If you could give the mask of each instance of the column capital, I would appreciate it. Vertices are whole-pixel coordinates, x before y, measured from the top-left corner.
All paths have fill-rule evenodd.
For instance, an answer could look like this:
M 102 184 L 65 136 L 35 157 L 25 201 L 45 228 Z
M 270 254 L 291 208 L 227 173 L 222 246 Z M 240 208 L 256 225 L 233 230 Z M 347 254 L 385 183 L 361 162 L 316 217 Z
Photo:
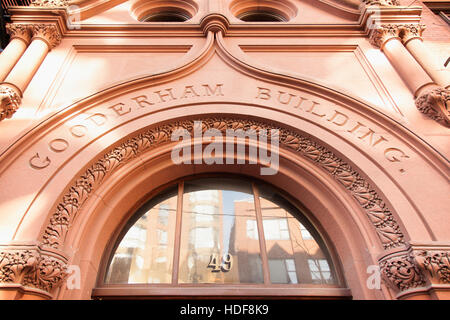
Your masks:
M 17 39 L 23 40 L 27 46 L 30 43 L 31 39 L 31 34 L 30 30 L 29 25 L 25 24 L 16 24 L 10 23 L 6 25 L 6 30 L 7 32 L 10 36 L 10 40 Z
M 372 31 L 370 35 L 370 39 L 369 39 L 371 44 L 381 49 L 382 49 L 386 42 L 392 39 L 399 39 L 400 41 L 400 30 L 399 25 L 393 24 L 381 24 L 383 25 L 376 26 Z
M 33 38 L 31 39 L 40 39 L 47 43 L 49 50 L 53 49 L 55 47 L 61 42 L 62 38 L 62 37 L 61 33 L 56 25 L 50 24 L 32 24 L 30 26 Z
M 398 6 L 400 5 L 398 1 L 399 0 L 362 0 L 361 2 L 367 6 Z
M 440 88 L 441 87 L 424 92 L 423 94 L 419 95 L 415 102 L 417 109 L 430 118 L 440 123 L 445 126 L 450 127 L 450 89 Z
M 57 8 L 66 7 L 70 5 L 70 0 L 32 0 L 31 5 L 31 6 L 40 7 Z
M 5 120 L 3 119 L 11 118 L 16 111 L 19 107 L 21 103 L 21 93 L 13 89 L 13 87 L 6 84 L 0 84 L 0 121 Z
M 418 39 L 422 40 L 422 34 L 425 29 L 426 29 L 426 25 L 422 24 L 405 24 L 399 26 L 401 33 L 401 37 L 404 44 L 405 44 L 411 40 L 416 39 Z
M 44 250 L 40 248 L 38 244 L 16 244 L 14 245 L 0 245 L 0 288 L 3 286 L 9 287 L 14 286 L 23 288 L 25 291 L 38 292 L 51 298 L 51 292 L 55 289 L 59 287 L 67 276 L 67 270 L 68 266 L 66 257 L 55 251 Z

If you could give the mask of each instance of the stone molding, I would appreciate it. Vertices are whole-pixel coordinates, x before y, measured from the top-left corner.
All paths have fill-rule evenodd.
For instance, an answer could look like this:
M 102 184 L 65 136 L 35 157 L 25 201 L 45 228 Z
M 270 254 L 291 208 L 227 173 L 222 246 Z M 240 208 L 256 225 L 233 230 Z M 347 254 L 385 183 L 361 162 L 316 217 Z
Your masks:
M 404 236 L 399 226 L 385 202 L 364 178 L 348 164 L 333 153 L 310 138 L 296 132 L 264 123 L 264 122 L 232 118 L 204 118 L 200 119 L 204 125 L 203 130 L 216 129 L 224 133 L 226 129 L 244 129 L 265 130 L 278 129 L 280 133 L 280 146 L 285 147 L 298 153 L 312 161 L 331 175 L 350 193 L 363 210 L 374 227 L 382 244 L 385 249 L 404 245 Z M 128 161 L 134 158 L 139 154 L 164 143 L 171 143 L 170 136 L 175 130 L 183 128 L 192 134 L 195 120 L 187 120 L 180 122 L 176 122 L 151 129 L 132 138 L 119 145 L 99 159 L 76 180 L 60 200 L 46 227 L 41 239 L 43 246 L 58 249 L 63 247 L 66 235 L 76 216 L 80 213 L 85 202 L 106 177 Z
M 28 24 L 16 24 L 10 23 L 6 25 L 6 28 L 7 32 L 10 36 L 10 40 L 17 39 L 23 40 L 27 46 L 30 43 L 31 39 L 31 31 Z
M 37 245 L 0 245 L 0 287 L 4 286 L 8 286 L 13 284 L 22 286 L 25 290 L 30 289 L 30 291 L 37 289 L 41 290 L 50 294 L 53 290 L 61 285 L 67 275 L 67 259 L 62 255 L 54 251 L 43 249 Z
M 32 40 L 37 38 L 42 40 L 46 42 L 50 50 L 57 46 L 61 41 L 62 37 L 60 32 L 56 25 L 50 24 L 32 24 L 30 26 L 33 37 Z
M 5 120 L 3 119 L 11 118 L 16 111 L 19 107 L 21 103 L 21 97 L 19 93 L 18 93 L 9 86 L 5 85 L 0 85 L 0 121 Z
M 416 99 L 415 103 L 418 110 L 424 114 L 428 117 L 434 120 L 447 127 L 450 127 L 450 90 L 442 88 L 436 88 L 425 92 Z

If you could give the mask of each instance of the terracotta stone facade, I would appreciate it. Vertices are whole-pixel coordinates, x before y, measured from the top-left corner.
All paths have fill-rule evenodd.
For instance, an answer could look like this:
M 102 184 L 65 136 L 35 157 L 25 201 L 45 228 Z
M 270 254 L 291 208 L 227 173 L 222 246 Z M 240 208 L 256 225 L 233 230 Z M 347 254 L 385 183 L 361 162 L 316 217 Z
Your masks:
M 449 137 L 450 115 L 450 71 L 447 62 L 450 44 L 450 27 L 418 0 L 411 6 L 408 1 L 312 0 L 106 0 L 46 1 L 34 0 L 30 6 L 8 6 L 12 21 L 6 26 L 11 40 L 0 56 L 0 299 L 90 299 L 105 293 L 102 280 L 115 239 L 138 208 L 170 183 L 205 174 L 235 175 L 263 181 L 282 191 L 307 210 L 329 248 L 342 285 L 319 288 L 296 286 L 294 295 L 305 297 L 340 297 L 358 299 L 450 299 Z M 231 129 L 277 130 L 279 137 L 279 169 L 275 175 L 260 175 L 263 164 L 254 159 L 257 164 L 175 164 L 170 154 L 176 144 L 170 136 L 179 128 L 193 134 L 196 121 L 202 121 L 202 131 L 213 130 L 222 134 Z M 380 286 L 368 285 L 375 273 L 380 274 Z M 79 278 L 75 289 L 69 284 L 75 272 Z M 284 295 L 272 288 L 263 295 L 276 296 Z M 234 295 L 235 291 L 218 288 L 221 295 Z M 113 291 L 120 296 L 121 286 Z

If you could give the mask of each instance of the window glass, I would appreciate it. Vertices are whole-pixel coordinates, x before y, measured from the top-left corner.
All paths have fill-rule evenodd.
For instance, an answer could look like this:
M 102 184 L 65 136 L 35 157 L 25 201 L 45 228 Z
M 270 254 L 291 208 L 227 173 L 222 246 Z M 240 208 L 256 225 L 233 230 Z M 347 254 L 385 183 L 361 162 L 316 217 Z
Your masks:
M 174 196 L 152 207 L 143 214 L 128 231 L 122 239 L 112 259 L 106 278 L 106 283 L 170 283 L 172 276 L 172 268 L 177 198 L 178 197 Z
M 254 199 L 250 183 L 228 179 L 203 179 L 185 183 L 184 188 L 180 253 L 179 283 L 263 283 L 262 266 L 256 222 Z M 185 239 L 189 234 L 189 240 Z
M 291 206 L 274 190 L 268 187 L 260 187 L 260 202 L 269 268 L 271 282 L 288 284 L 303 283 L 311 284 L 314 283 L 336 283 L 328 265 L 327 257 L 319 242 L 316 241 L 309 231 L 298 219 L 302 218 L 306 224 L 306 218 L 301 217 L 297 209 Z M 311 261 L 316 261 L 317 269 L 312 269 Z M 291 213 L 298 213 L 298 217 L 294 217 Z M 321 267 L 320 263 L 322 263 L 323 269 Z

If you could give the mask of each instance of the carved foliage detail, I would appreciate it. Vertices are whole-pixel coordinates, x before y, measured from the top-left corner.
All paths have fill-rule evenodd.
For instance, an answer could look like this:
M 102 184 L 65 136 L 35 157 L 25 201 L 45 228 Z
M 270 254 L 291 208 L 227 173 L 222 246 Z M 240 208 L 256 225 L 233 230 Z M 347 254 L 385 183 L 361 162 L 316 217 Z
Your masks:
M 362 4 L 363 3 L 368 6 L 396 6 L 400 5 L 398 1 L 396 0 L 362 0 Z
M 381 48 L 386 41 L 392 38 L 396 38 L 400 36 L 400 31 L 399 25 L 389 24 L 383 24 L 373 29 L 373 31 L 371 32 L 369 40 L 371 44 L 379 48 Z
M 402 253 L 402 254 L 393 256 L 381 261 L 380 266 L 382 274 L 387 282 L 397 289 L 402 291 L 426 285 L 422 275 L 420 271 L 415 264 L 414 259 L 407 253 Z
M 420 111 L 430 118 L 440 123 L 445 126 L 450 127 L 450 90 L 442 88 L 439 88 L 426 92 L 417 98 L 415 103 L 419 111 Z
M 61 42 L 62 38 L 60 33 L 58 29 L 55 25 L 47 24 L 32 24 L 31 27 L 33 37 L 35 37 L 43 39 L 49 44 L 50 48 L 50 49 L 55 47 Z
M 423 250 L 414 254 L 415 259 L 419 267 L 430 274 L 431 278 L 431 282 L 450 284 L 450 256 L 449 252 L 441 251 L 433 251 Z
M 10 250 L 0 251 L 0 283 L 14 283 L 29 287 L 37 288 L 48 292 L 60 285 L 67 275 L 67 266 L 65 262 L 60 259 L 41 253 L 37 250 L 30 250 L 16 249 Z
M 68 0 L 32 0 L 31 4 L 32 6 L 43 7 L 66 7 L 68 6 L 70 1 Z
M 202 130 L 217 129 L 224 134 L 227 129 L 238 129 L 247 130 L 252 129 L 260 133 L 262 129 L 270 135 L 270 129 L 279 129 L 280 145 L 300 154 L 314 162 L 328 172 L 348 190 L 364 210 L 375 228 L 384 247 L 389 248 L 400 246 L 404 243 L 404 236 L 390 211 L 374 189 L 355 171 L 345 162 L 339 158 L 333 153 L 309 138 L 298 133 L 256 121 L 224 118 L 209 118 L 201 120 L 203 124 Z M 160 144 L 170 142 L 171 133 L 181 128 L 193 133 L 194 129 L 194 120 L 186 120 L 157 127 L 140 134 L 128 140 L 107 153 L 99 160 L 86 170 L 84 174 L 74 182 L 57 206 L 42 237 L 43 245 L 54 248 L 61 248 L 71 224 L 79 213 L 85 201 L 103 180 L 116 169 L 139 154 Z
M 31 36 L 29 25 L 23 24 L 7 24 L 6 27 L 7 32 L 10 36 L 11 39 L 16 38 L 22 39 L 22 40 L 28 44 L 30 42 Z
M 21 97 L 12 89 L 8 87 L 4 86 L 0 86 L 0 121 L 1 121 L 7 118 L 11 118 L 12 116 L 16 111 L 19 107 L 21 103 Z
M 422 24 L 406 24 L 400 26 L 401 36 L 403 41 L 406 42 L 411 39 L 416 38 L 421 38 L 423 32 L 426 28 L 426 26 Z

